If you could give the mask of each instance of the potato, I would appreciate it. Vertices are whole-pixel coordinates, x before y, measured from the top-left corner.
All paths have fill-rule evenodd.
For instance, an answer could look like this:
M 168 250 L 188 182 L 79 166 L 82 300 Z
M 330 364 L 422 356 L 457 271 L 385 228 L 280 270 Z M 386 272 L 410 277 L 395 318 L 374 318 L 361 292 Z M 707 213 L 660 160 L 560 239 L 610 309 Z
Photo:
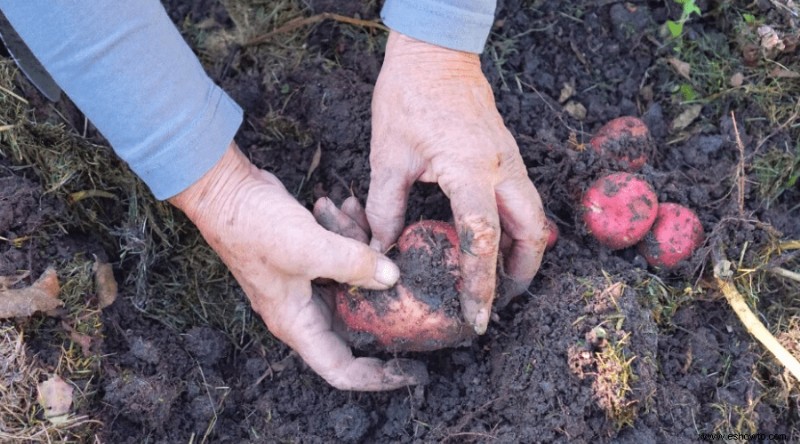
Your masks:
M 552 249 L 555 245 L 558 239 L 560 232 L 558 226 L 550 218 L 546 218 L 546 228 L 548 232 L 548 235 L 546 243 L 546 250 Z
M 638 245 L 638 250 L 645 258 L 649 265 L 668 269 L 676 267 L 681 261 L 689 258 L 702 243 L 704 239 L 704 231 L 699 219 L 692 210 L 681 205 L 673 203 L 661 203 L 658 208 L 657 217 L 651 230 Z
M 401 271 L 400 279 L 393 289 L 376 291 L 341 286 L 336 295 L 336 312 L 347 327 L 353 346 L 357 348 L 375 347 L 393 352 L 412 351 L 429 351 L 458 345 L 472 338 L 475 332 L 463 320 L 459 299 L 461 283 L 459 269 L 459 242 L 455 227 L 445 222 L 425 220 L 411 225 L 405 229 L 398 240 L 395 260 Z
M 630 116 L 625 116 L 611 120 L 598 130 L 596 134 L 590 141 L 593 150 L 601 156 L 617 160 L 624 170 L 634 172 L 640 170 L 653 154 L 655 147 L 647 127 L 640 119 Z
M 596 180 L 585 193 L 582 201 L 583 215 L 584 222 L 591 233 L 602 245 L 612 249 L 622 249 L 635 245 L 647 234 L 656 219 L 658 208 L 657 198 L 653 189 L 646 181 L 630 173 L 619 172 L 608 175 Z

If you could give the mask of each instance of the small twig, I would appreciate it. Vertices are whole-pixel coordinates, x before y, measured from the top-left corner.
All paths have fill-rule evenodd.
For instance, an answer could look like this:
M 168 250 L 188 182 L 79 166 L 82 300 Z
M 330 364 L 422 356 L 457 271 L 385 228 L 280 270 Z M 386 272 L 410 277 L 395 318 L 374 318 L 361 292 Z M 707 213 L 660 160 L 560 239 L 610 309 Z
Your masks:
M 783 254 L 769 261 L 764 268 L 770 268 L 779 267 L 788 262 L 796 260 L 800 258 L 800 250 L 794 250 L 789 253 Z
M 779 245 L 779 248 L 783 250 L 796 250 L 800 249 L 800 240 L 794 240 L 790 241 L 784 242 Z
M 724 256 L 721 248 L 718 244 L 712 251 L 714 258 L 714 276 L 718 287 L 748 332 L 766 348 L 796 379 L 800 382 L 800 362 L 784 347 L 777 340 L 769 331 L 752 311 L 736 288 L 732 281 L 731 263 Z
M 739 216 L 743 217 L 744 213 L 745 197 L 745 149 L 740 136 L 736 122 L 735 113 L 731 110 L 731 115 L 736 141 L 740 156 L 736 176 L 738 188 L 738 196 Z
M 772 273 L 782 277 L 794 280 L 800 283 L 800 273 L 794 272 L 781 267 L 772 267 L 767 270 Z
M 0 86 L 0 91 L 1 91 L 7 94 L 23 103 L 23 104 L 28 105 L 29 103 L 26 99 L 18 95 L 12 91 L 4 87 Z
M 388 32 L 388 28 L 378 22 L 378 20 L 365 20 L 341 15 L 333 13 L 326 12 L 308 17 L 302 17 L 294 19 L 275 29 L 259 36 L 254 37 L 247 41 L 241 46 L 246 47 L 254 46 L 265 43 L 280 34 L 290 32 L 296 29 L 321 22 L 328 19 L 356 26 L 373 29 L 377 29 Z

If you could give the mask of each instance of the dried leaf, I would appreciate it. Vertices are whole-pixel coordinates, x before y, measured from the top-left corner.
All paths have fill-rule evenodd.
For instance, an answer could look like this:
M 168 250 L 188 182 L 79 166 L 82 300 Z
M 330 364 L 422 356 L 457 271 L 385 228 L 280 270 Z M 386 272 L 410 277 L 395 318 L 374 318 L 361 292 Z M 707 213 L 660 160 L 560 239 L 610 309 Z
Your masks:
M 93 338 L 90 336 L 78 333 L 73 331 L 70 335 L 70 339 L 81 347 L 82 353 L 85 356 L 91 356 L 91 349 Z
M 742 47 L 742 55 L 744 62 L 746 66 L 753 67 L 757 65 L 760 58 L 760 53 L 759 49 L 756 45 L 752 44 L 747 44 Z
M 55 270 L 49 267 L 30 287 L 19 289 L 12 289 L 0 290 L 0 319 L 15 317 L 27 317 L 37 312 L 51 313 L 63 304 L 58 298 L 60 287 Z
M 44 409 L 45 418 L 46 417 L 55 423 L 63 422 L 64 416 L 69 413 L 72 403 L 73 387 L 67 383 L 59 375 L 55 375 L 38 385 L 38 402 Z
M 98 305 L 100 309 L 108 307 L 116 300 L 118 293 L 118 285 L 114 276 L 113 270 L 110 264 L 99 261 L 96 261 L 93 266 L 93 270 L 95 278 L 95 285 L 98 298 Z
M 777 78 L 787 78 L 789 79 L 800 78 L 800 74 L 794 71 L 778 66 L 773 69 L 770 73 L 770 76 Z
M 562 88 L 558 101 L 562 104 L 568 100 L 574 95 L 575 91 L 575 86 L 570 83 L 565 83 Z
M 744 76 L 741 72 L 737 72 L 729 79 L 729 83 L 732 87 L 737 88 L 742 86 L 744 81 Z
M 696 105 L 691 105 L 673 120 L 672 127 L 673 131 L 679 131 L 684 129 L 690 125 L 700 114 L 702 110 L 702 105 L 698 104 L 694 104 Z
M 691 66 L 689 63 L 685 62 L 673 57 L 669 57 L 668 61 L 673 68 L 675 69 L 678 74 L 688 80 L 691 80 L 690 76 Z
M 574 101 L 570 101 L 564 106 L 564 110 L 571 116 L 577 120 L 581 121 L 585 119 L 587 111 L 585 107 L 581 103 Z
M 771 27 L 767 25 L 763 25 L 759 27 L 757 31 L 761 39 L 760 44 L 765 51 L 774 51 L 772 50 L 783 51 L 785 48 L 783 41 L 776 31 Z
M 306 181 L 308 181 L 313 173 L 318 167 L 320 163 L 322 151 L 321 150 L 321 145 L 318 146 L 312 157 L 312 160 L 306 177 Z
M 82 353 L 85 357 L 91 356 L 92 352 L 91 348 L 94 341 L 94 338 L 88 335 L 80 333 L 74 329 L 71 325 L 65 321 L 61 321 L 61 325 L 69 334 L 70 340 L 77 344 L 81 347 Z

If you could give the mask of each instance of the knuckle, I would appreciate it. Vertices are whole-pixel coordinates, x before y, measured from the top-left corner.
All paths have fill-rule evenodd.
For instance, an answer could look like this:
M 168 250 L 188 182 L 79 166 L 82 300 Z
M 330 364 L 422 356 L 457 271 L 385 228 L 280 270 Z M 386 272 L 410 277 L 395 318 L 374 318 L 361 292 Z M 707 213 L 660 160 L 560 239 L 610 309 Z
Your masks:
M 348 376 L 342 372 L 337 371 L 333 373 L 323 377 L 330 385 L 338 390 L 346 391 L 347 390 L 351 390 L 355 387 L 352 382 Z
M 499 224 L 484 216 L 467 216 L 462 219 L 460 224 L 462 228 L 459 234 L 460 248 L 463 253 L 469 254 L 475 256 L 487 256 L 496 254 L 499 243 L 500 233 Z
M 368 247 L 364 244 L 357 243 L 355 246 L 356 241 L 349 240 L 347 247 L 339 249 L 339 260 L 337 261 L 341 266 L 335 267 L 334 271 L 338 270 L 340 280 L 356 285 L 362 285 L 370 281 L 374 273 L 375 261 Z

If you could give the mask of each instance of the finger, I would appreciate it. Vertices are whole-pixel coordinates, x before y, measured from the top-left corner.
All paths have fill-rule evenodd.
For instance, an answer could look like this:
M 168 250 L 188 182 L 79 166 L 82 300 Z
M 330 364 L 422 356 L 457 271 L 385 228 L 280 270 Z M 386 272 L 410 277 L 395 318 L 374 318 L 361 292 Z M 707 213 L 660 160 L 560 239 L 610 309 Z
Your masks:
M 513 239 L 504 231 L 502 231 L 499 245 L 499 249 L 504 258 L 509 256 L 513 245 Z M 502 228 L 502 222 L 501 225 Z
M 547 235 L 546 218 L 539 195 L 529 178 L 524 175 L 517 175 L 502 182 L 495 187 L 499 215 L 503 231 L 511 240 L 511 245 L 504 259 L 504 270 L 509 279 L 504 284 L 503 293 L 504 297 L 513 297 L 525 292 L 539 269 L 546 245 Z
M 374 391 L 392 390 L 410 385 L 427 383 L 428 377 L 424 364 L 411 360 L 398 359 L 386 362 L 373 358 L 355 358 L 344 340 L 330 329 L 330 314 L 323 302 L 314 297 L 308 298 L 297 297 L 292 299 L 297 305 L 290 302 L 279 308 L 284 314 L 280 317 L 285 322 L 279 322 L 279 326 L 274 333 L 296 351 L 312 369 L 334 387 L 341 390 Z
M 344 212 L 335 206 L 332 200 L 326 197 L 317 200 L 313 209 L 313 214 L 318 223 L 328 230 L 340 235 L 356 240 L 365 244 L 369 243 L 369 238 L 367 233 L 357 222 Z
M 337 281 L 371 289 L 387 289 L 394 285 L 399 278 L 400 274 L 399 268 L 389 259 L 379 252 L 371 248 L 364 243 L 344 237 L 318 227 L 318 231 L 310 233 L 312 239 L 316 239 L 315 254 L 305 256 L 303 271 L 309 280 L 321 277 L 333 279 Z
M 366 205 L 366 214 L 373 236 L 370 246 L 379 251 L 383 252 L 394 243 L 402 230 L 404 222 L 410 182 L 397 172 L 382 172 L 374 168 L 371 177 L 371 182 Z
M 356 196 L 350 196 L 341 204 L 341 210 L 360 226 L 359 227 L 369 236 L 370 229 L 365 210 Z
M 500 231 L 500 227 L 494 190 L 491 184 L 462 181 L 443 185 L 443 189 L 450 199 L 460 243 L 460 268 L 463 286 L 461 296 L 462 311 L 466 320 L 478 334 L 483 334 L 486 330 L 491 312 L 492 303 L 495 295 L 496 281 L 496 269 Z M 461 177 L 480 177 L 478 174 L 466 174 Z

